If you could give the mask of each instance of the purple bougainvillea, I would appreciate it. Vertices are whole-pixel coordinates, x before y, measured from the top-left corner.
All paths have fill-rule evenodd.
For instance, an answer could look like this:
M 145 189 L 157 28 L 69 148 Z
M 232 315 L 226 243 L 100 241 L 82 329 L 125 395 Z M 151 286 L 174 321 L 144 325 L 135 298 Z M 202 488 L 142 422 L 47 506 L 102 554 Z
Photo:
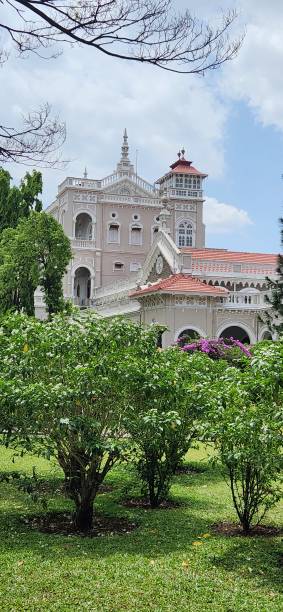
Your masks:
M 250 358 L 251 354 L 247 347 L 238 340 L 232 338 L 206 339 L 200 339 L 184 345 L 180 347 L 182 351 L 190 353 L 197 351 L 205 353 L 214 360 L 225 359 L 229 361 L 235 361 L 243 356 Z

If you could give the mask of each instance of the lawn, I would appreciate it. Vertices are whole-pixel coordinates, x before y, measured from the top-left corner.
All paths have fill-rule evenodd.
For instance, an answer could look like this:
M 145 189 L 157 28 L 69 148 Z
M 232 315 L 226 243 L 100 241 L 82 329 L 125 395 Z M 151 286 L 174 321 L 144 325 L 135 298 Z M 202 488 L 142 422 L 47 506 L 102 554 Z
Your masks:
M 129 534 L 107 536 L 94 538 L 45 534 L 32 530 L 23 520 L 26 516 L 45 511 L 33 503 L 25 493 L 19 492 L 15 485 L 0 484 L 1 532 L 0 545 L 1 580 L 0 585 L 0 597 L 1 611 L 48 611 L 131 612 L 160 611 L 229 612 L 252 611 L 270 612 L 283 610 L 282 577 L 282 537 L 227 537 L 213 533 L 212 525 L 223 520 L 234 520 L 229 491 L 220 473 L 209 466 L 204 448 L 189 453 L 188 461 L 194 468 L 190 474 L 183 474 L 175 478 L 171 498 L 182 503 L 178 508 L 160 510 L 130 509 L 120 504 L 126 496 L 138 495 L 137 481 L 129 469 L 120 466 L 110 473 L 107 483 L 113 487 L 113 491 L 97 496 L 97 512 L 131 519 L 138 524 L 138 528 Z M 51 481 L 62 477 L 58 468 L 50 462 L 32 457 L 18 458 L 13 465 L 10 452 L 2 448 L 0 452 L 0 471 L 18 470 L 30 472 L 35 464 L 39 474 Z M 265 523 L 283 525 L 283 504 L 276 507 L 266 518 Z M 50 500 L 49 509 L 71 508 L 69 501 L 55 494 Z

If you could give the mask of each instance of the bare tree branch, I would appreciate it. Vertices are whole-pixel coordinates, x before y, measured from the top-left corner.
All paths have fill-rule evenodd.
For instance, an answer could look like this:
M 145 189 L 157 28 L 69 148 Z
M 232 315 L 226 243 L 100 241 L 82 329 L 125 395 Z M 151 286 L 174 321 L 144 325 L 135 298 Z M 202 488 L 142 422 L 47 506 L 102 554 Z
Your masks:
M 34 165 L 39 164 L 48 167 L 60 167 L 64 166 L 66 162 L 62 161 L 57 152 L 65 141 L 66 132 L 64 123 L 62 123 L 56 118 L 51 118 L 51 108 L 47 103 L 37 110 L 32 112 L 26 117 L 22 117 L 22 128 L 17 128 L 9 127 L 0 125 L 0 163 L 11 162 L 23 163 L 27 165 Z
M 58 56 L 65 44 L 89 47 L 112 58 L 145 63 L 173 72 L 187 74 L 204 74 L 209 70 L 215 69 L 235 57 L 241 45 L 242 39 L 230 39 L 230 33 L 237 16 L 235 10 L 220 14 L 217 25 L 213 26 L 198 19 L 189 10 L 179 13 L 173 9 L 171 0 L 0 0 L 0 6 L 4 7 L 3 16 L 0 25 L 7 48 L 0 48 L 0 65 L 6 62 L 13 47 L 21 57 L 31 53 L 47 58 L 53 58 Z M 22 129 L 0 126 L 0 162 L 12 161 L 58 167 L 61 163 L 56 152 L 65 140 L 65 125 L 50 116 L 50 108 L 47 104 L 23 119 Z
M 41 49 L 51 48 L 51 57 L 57 54 L 56 45 L 65 43 L 89 46 L 111 57 L 150 64 L 178 73 L 203 74 L 208 70 L 218 68 L 221 64 L 235 57 L 243 38 L 230 40 L 230 31 L 237 16 L 234 10 L 221 15 L 218 25 L 214 27 L 197 19 L 187 10 L 182 13 L 175 13 L 171 7 L 171 0 L 0 0 L 1 4 L 7 4 L 15 15 L 15 24 L 0 22 L 0 27 L 8 33 L 13 44 L 19 54 L 36 53 Z

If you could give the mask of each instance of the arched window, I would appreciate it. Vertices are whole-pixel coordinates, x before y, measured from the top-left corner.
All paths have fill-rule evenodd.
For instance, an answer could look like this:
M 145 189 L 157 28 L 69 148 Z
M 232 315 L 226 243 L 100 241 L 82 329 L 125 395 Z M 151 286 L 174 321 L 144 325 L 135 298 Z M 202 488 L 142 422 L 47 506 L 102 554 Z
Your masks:
M 77 215 L 75 225 L 75 238 L 77 239 L 92 240 L 93 236 L 92 218 L 86 213 L 81 213 Z
M 142 228 L 140 225 L 136 224 L 135 224 L 131 226 L 130 233 L 130 244 L 133 245 L 138 246 L 142 245 Z
M 108 242 L 115 243 L 119 243 L 119 224 L 117 223 L 111 223 L 109 224 L 108 233 Z
M 184 221 L 179 224 L 177 231 L 177 246 L 180 247 L 189 247 L 193 246 L 193 227 L 191 223 L 187 221 Z

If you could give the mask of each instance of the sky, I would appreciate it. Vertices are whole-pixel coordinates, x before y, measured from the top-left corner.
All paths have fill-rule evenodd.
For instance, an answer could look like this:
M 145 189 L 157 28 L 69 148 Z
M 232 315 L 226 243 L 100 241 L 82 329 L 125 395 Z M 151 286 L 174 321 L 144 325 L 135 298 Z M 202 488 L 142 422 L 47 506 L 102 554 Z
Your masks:
M 234 36 L 245 30 L 245 38 L 237 58 L 203 77 L 190 75 L 176 75 L 148 66 L 107 58 L 91 49 L 65 47 L 64 53 L 56 59 L 46 61 L 34 56 L 21 60 L 12 54 L 0 70 L 0 95 L 1 123 L 16 125 L 21 113 L 26 113 L 47 101 L 52 105 L 53 112 L 66 121 L 67 138 L 63 148 L 63 158 L 70 160 L 66 169 L 43 169 L 44 188 L 43 197 L 44 207 L 55 199 L 58 184 L 67 176 L 82 176 L 86 165 L 89 178 L 102 178 L 113 171 L 119 158 L 123 130 L 127 126 L 132 162 L 138 150 L 138 173 L 147 180 L 153 182 L 168 171 L 169 165 L 175 161 L 180 147 L 185 146 L 187 156 L 197 168 L 209 175 L 205 185 L 206 200 L 205 204 L 206 246 L 248 251 L 278 252 L 280 248 L 278 217 L 282 215 L 283 193 L 283 0 L 236 0 L 233 4 L 239 14 Z M 176 9 L 189 8 L 200 17 L 213 20 L 220 10 L 231 6 L 231 0 L 175 0 Z M 23 165 L 6 164 L 16 184 L 27 170 Z

